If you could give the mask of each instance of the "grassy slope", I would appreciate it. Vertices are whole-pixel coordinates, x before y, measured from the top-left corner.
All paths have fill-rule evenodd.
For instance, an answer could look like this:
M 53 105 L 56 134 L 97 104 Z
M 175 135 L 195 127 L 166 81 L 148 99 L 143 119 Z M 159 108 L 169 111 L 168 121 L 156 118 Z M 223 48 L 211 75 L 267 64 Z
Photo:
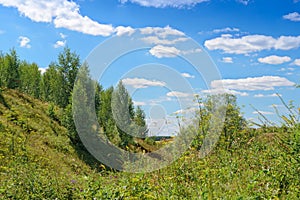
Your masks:
M 66 131 L 58 122 L 50 119 L 47 114 L 48 104 L 11 90 L 6 90 L 0 98 L 0 199 L 14 198 L 19 199 L 39 199 L 43 198 L 52 199 L 90 199 L 94 198 L 101 199 L 212 199 L 220 198 L 233 199 L 275 198 L 300 199 L 300 166 L 296 155 L 290 153 L 289 147 L 282 140 L 284 133 L 276 133 L 262 134 L 246 132 L 233 147 L 231 151 L 224 150 L 221 145 L 209 156 L 204 159 L 198 158 L 197 151 L 191 150 L 167 168 L 147 174 L 132 174 L 121 172 L 111 172 L 105 171 L 97 172 L 91 168 L 79 158 L 78 154 L 71 144 Z
M 24 198 L 17 195 L 22 195 L 25 191 L 30 194 L 38 193 L 42 193 L 46 195 L 59 194 L 65 183 L 64 179 L 73 180 L 77 176 L 88 173 L 92 170 L 79 158 L 67 135 L 67 130 L 59 124 L 59 122 L 51 119 L 47 114 L 48 104 L 32 98 L 13 90 L 3 90 L 0 106 L 0 198 L 2 194 L 7 197 Z

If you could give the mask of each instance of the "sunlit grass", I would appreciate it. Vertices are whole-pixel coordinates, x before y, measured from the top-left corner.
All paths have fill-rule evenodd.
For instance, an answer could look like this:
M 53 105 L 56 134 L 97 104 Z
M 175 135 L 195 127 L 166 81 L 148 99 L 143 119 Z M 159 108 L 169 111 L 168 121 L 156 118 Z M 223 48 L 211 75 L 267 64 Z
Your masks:
M 300 127 L 298 123 L 288 126 L 272 127 L 272 129 L 246 129 L 237 133 L 230 148 L 220 140 L 217 146 L 207 157 L 200 159 L 199 153 L 195 148 L 191 148 L 175 162 L 166 168 L 154 172 L 134 174 L 114 171 L 109 169 L 100 163 L 88 164 L 87 153 L 79 152 L 72 144 L 68 137 L 67 130 L 60 124 L 59 120 L 55 120 L 49 116 L 49 104 L 40 101 L 12 90 L 3 90 L 0 105 L 0 199 L 126 199 L 299 199 L 300 191 Z M 157 150 L 162 144 L 150 144 L 143 141 L 139 141 L 144 148 L 150 151 Z M 54 111 L 58 118 L 60 117 L 60 110 L 55 106 Z

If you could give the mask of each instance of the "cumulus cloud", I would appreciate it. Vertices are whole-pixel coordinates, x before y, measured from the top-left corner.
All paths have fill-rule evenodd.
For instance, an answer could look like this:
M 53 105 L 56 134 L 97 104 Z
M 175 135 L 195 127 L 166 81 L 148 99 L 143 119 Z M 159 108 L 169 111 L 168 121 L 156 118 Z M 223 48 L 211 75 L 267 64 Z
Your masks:
M 60 33 L 60 37 L 63 39 L 66 39 L 67 37 L 68 36 L 62 33 Z
M 226 53 L 233 54 L 245 54 L 262 51 L 263 50 L 268 50 L 272 49 L 279 50 L 288 50 L 298 48 L 300 47 L 300 36 L 281 36 L 278 38 L 273 38 L 272 36 L 258 35 L 249 35 L 238 38 L 233 38 L 231 34 L 227 34 L 217 38 L 206 40 L 204 44 L 207 49 L 212 50 L 221 50 Z
M 60 36 L 62 40 L 55 41 L 57 42 L 52 46 L 55 48 L 65 47 L 67 42 L 65 39 L 67 38 L 67 35 L 66 35 L 62 33 L 60 33 Z
M 179 55 L 184 55 L 197 53 L 202 52 L 202 50 L 198 48 L 196 49 L 184 50 L 180 50 L 175 47 L 159 45 L 157 45 L 155 46 L 149 50 L 149 53 L 154 56 L 158 58 L 170 58 L 175 57 Z
M 227 63 L 233 63 L 233 61 L 232 57 L 223 57 L 222 60 L 222 62 Z
M 123 26 L 119 26 L 115 28 L 116 34 L 118 36 L 126 35 L 127 34 L 128 36 L 132 35 L 135 31 L 136 30 L 129 26 L 125 27 Z
M 30 19 L 35 22 L 40 22 L 53 23 L 56 28 L 65 28 L 74 31 L 80 32 L 86 34 L 97 36 L 109 36 L 115 31 L 112 25 L 105 24 L 101 24 L 91 19 L 87 16 L 82 16 L 80 13 L 80 9 L 78 4 L 73 1 L 63 0 L 50 0 L 52 1 L 44 0 L 0 0 L 0 4 L 6 7 L 12 7 L 17 8 L 20 14 Z
M 260 77 L 250 77 L 242 79 L 230 79 L 216 80 L 211 82 L 211 87 L 216 89 L 221 88 L 223 88 L 231 90 L 239 90 L 248 91 L 263 90 L 265 91 L 270 90 L 274 90 L 276 86 L 277 87 L 282 87 L 293 86 L 296 84 L 283 77 L 275 76 L 264 76 Z
M 165 26 L 167 27 L 149 27 L 141 28 L 139 29 L 140 33 L 145 36 L 144 37 L 140 39 L 147 44 L 156 45 L 149 50 L 150 54 L 154 56 L 159 58 L 168 57 L 175 57 L 179 55 L 179 54 L 183 55 L 192 54 L 200 52 L 202 52 L 202 49 L 198 48 L 194 49 L 184 49 L 180 50 L 173 46 L 178 43 L 188 41 L 189 39 L 190 38 L 186 37 L 184 33 L 180 31 L 169 26 Z
M 300 59 L 295 59 L 293 63 L 291 64 L 298 66 L 300 66 Z
M 167 26 L 163 28 L 159 27 L 149 27 L 141 28 L 140 30 L 141 34 L 146 35 L 155 35 L 161 38 L 165 38 L 169 36 L 185 36 L 185 34 L 184 33 L 169 26 Z
M 292 12 L 294 13 L 290 13 L 288 14 L 283 16 L 283 18 L 288 20 L 297 22 L 300 21 L 300 14 L 297 12 Z
M 142 6 L 149 7 L 161 8 L 170 7 L 178 8 L 191 7 L 195 6 L 197 4 L 209 1 L 210 0 L 175 0 L 177 1 L 171 0 L 153 0 L 149 1 L 143 0 L 120 0 L 120 2 L 124 4 L 124 3 L 129 2 L 138 4 Z
M 215 95 L 216 94 L 229 94 L 243 96 L 248 96 L 250 95 L 246 92 L 240 92 L 235 90 L 223 88 L 212 88 L 214 89 L 204 90 L 200 91 L 205 94 Z
M 150 54 L 158 58 L 169 58 L 178 56 L 180 54 L 180 50 L 176 49 L 178 48 L 173 47 L 158 45 L 150 49 Z
M 153 80 L 149 80 L 142 78 L 125 78 L 127 79 L 123 79 L 122 81 L 124 85 L 132 86 L 134 88 L 145 88 L 157 86 L 158 87 L 162 87 L 166 86 L 166 83 L 162 81 Z
M 282 95 L 275 93 L 271 94 L 256 94 L 255 93 L 254 98 L 259 98 L 272 97 L 277 97 Z
M 193 96 L 192 94 L 183 92 L 175 91 L 170 91 L 172 92 L 168 92 L 167 95 L 168 97 L 172 97 L 183 98 Z
M 202 52 L 202 49 L 198 48 L 194 49 L 186 50 L 181 50 L 181 54 L 184 55 L 198 53 Z
M 146 104 L 146 102 L 134 101 L 133 100 L 134 105 L 139 106 L 145 106 Z
M 181 73 L 182 77 L 187 78 L 195 78 L 195 76 L 188 73 Z
M 20 36 L 18 40 L 19 42 L 20 47 L 27 48 L 31 48 L 31 45 L 28 43 L 30 43 L 30 39 L 29 38 L 24 36 Z
M 55 48 L 65 47 L 66 45 L 66 40 L 63 41 L 61 40 L 57 41 L 53 46 Z
M 263 58 L 258 58 L 258 61 L 261 63 L 276 65 L 281 64 L 288 62 L 292 61 L 291 60 L 291 58 L 287 56 L 282 56 L 270 55 L 272 56 L 268 56 Z
M 211 32 L 216 33 L 218 33 L 216 34 L 221 33 L 234 32 L 238 32 L 241 30 L 237 28 L 233 28 L 227 27 L 225 28 L 219 29 L 215 29 Z
M 188 40 L 188 38 L 184 37 L 180 37 L 173 39 L 162 39 L 157 36 L 150 36 L 142 38 L 143 41 L 149 44 L 162 45 L 171 45 L 175 44 L 179 42 L 183 42 Z

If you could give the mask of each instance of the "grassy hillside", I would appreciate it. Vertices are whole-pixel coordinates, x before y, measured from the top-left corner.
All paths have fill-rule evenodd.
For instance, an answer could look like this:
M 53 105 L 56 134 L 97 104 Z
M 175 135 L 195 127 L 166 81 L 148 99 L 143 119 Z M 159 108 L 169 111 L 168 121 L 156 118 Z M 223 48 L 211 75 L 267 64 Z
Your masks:
M 221 142 L 210 155 L 203 159 L 198 158 L 198 153 L 195 149 L 191 149 L 169 167 L 155 172 L 143 174 L 132 174 L 121 172 L 108 171 L 99 163 L 92 162 L 88 155 L 80 151 L 73 146 L 64 127 L 60 125 L 59 119 L 61 114 L 60 109 L 54 108 L 55 114 L 51 113 L 50 105 L 37 100 L 13 90 L 4 90 L 0 96 L 0 199 L 130 199 L 300 199 L 300 168 L 299 139 L 294 139 L 300 132 L 299 127 L 287 130 L 279 129 L 274 132 L 266 132 L 254 130 L 245 130 L 239 134 L 230 149 L 224 148 Z M 144 148 L 150 149 L 149 144 L 141 143 Z
M 23 198 L 27 195 L 33 197 L 37 194 L 49 196 L 66 193 L 65 188 L 66 184 L 64 179 L 71 180 L 76 179 L 77 176 L 81 176 L 91 172 L 90 167 L 79 158 L 78 153 L 72 146 L 67 134 L 67 130 L 56 120 L 49 117 L 49 111 L 50 105 L 13 90 L 4 90 L 0 98 L 0 186 L 0 196 L 12 198 Z M 55 113 L 60 112 L 56 107 Z

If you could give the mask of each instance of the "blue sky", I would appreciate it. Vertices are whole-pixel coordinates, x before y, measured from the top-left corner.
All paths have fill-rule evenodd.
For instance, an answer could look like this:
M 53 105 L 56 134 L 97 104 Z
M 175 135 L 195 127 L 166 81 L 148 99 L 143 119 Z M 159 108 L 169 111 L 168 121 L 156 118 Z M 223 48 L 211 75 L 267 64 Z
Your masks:
M 148 38 L 152 46 L 147 50 L 143 50 L 121 58 L 112 64 L 101 82 L 105 86 L 116 83 L 120 78 L 124 79 L 128 89 L 134 94 L 134 101 L 138 104 L 143 106 L 149 117 L 154 109 L 160 116 L 189 109 L 180 107 L 173 98 L 193 98 L 185 91 L 176 91 L 180 83 L 173 83 L 174 76 L 168 76 L 169 72 L 165 72 L 165 77 L 155 77 L 156 72 L 147 72 L 147 78 L 144 71 L 152 69 L 156 66 L 146 64 L 153 63 L 160 64 L 171 67 L 190 85 L 194 92 L 203 95 L 217 92 L 221 82 L 227 91 L 237 95 L 239 104 L 245 106 L 243 110 L 247 119 L 257 119 L 257 115 L 250 104 L 256 108 L 272 120 L 276 120 L 276 114 L 271 105 L 275 104 L 282 113 L 286 112 L 275 93 L 280 94 L 286 101 L 295 100 L 295 105 L 299 107 L 299 97 L 300 89 L 296 89 L 293 85 L 300 82 L 300 0 L 275 0 L 271 1 L 261 0 L 154 0 L 150 1 L 144 0 L 79 0 L 75 1 L 61 0 L 0 0 L 0 50 L 7 52 L 14 46 L 21 58 L 36 63 L 42 68 L 46 68 L 51 61 L 56 61 L 58 53 L 62 51 L 66 45 L 77 52 L 84 59 L 102 42 L 114 37 L 129 36 L 137 32 L 150 31 L 152 38 Z M 207 53 L 219 71 L 221 80 L 212 80 L 205 86 L 203 80 L 191 66 L 178 58 L 178 54 L 185 55 L 191 53 L 197 53 L 197 48 L 192 49 L 180 50 L 180 38 L 191 38 L 200 45 L 201 52 Z M 169 80 L 176 89 L 172 91 L 165 87 Z M 132 68 L 144 64 L 142 70 L 132 73 Z

